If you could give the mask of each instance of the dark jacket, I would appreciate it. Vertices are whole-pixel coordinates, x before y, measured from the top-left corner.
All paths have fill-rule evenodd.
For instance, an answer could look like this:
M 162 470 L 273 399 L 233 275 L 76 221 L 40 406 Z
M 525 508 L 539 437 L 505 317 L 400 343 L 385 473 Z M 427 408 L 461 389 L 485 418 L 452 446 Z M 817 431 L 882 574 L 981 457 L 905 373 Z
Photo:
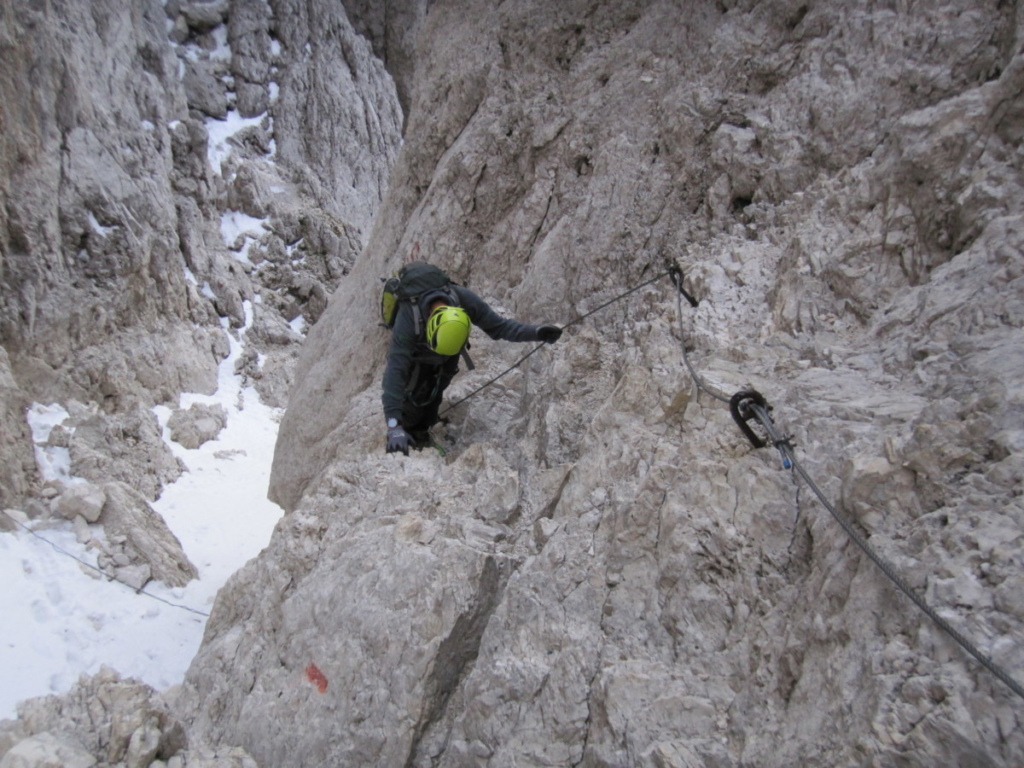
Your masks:
M 413 308 L 409 302 L 401 302 L 393 329 L 383 381 L 382 401 L 385 418 L 401 421 L 403 404 L 413 383 L 411 379 L 416 367 L 420 365 L 420 376 L 438 374 L 442 368 L 449 368 L 452 376 L 457 366 L 457 357 L 449 357 L 436 354 L 426 345 L 425 332 L 416 337 Z M 476 294 L 463 286 L 453 286 L 461 307 L 465 310 L 473 325 L 480 328 L 492 339 L 519 342 L 538 341 L 538 326 L 524 324 L 501 316 Z M 427 294 L 421 300 L 421 313 L 425 323 L 429 313 L 429 303 L 438 297 Z

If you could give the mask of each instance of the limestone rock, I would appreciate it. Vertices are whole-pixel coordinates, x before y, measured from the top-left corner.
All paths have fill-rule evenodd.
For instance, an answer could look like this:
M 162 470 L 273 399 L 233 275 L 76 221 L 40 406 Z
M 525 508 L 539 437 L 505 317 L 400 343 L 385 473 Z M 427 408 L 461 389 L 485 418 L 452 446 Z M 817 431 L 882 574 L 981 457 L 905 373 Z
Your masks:
M 172 412 L 167 424 L 171 439 L 189 449 L 195 449 L 207 442 L 216 438 L 227 422 L 227 413 L 223 406 L 218 404 L 210 405 L 195 403 L 187 410 L 178 409 Z
M 198 576 L 198 572 L 182 549 L 178 540 L 141 494 L 123 483 L 113 482 L 102 487 L 107 499 L 102 511 L 101 522 L 110 538 L 123 537 L 137 558 L 148 566 L 153 577 L 169 586 L 183 586 Z M 141 578 L 142 574 L 132 574 L 132 578 Z
M 374 57 L 370 45 L 353 30 L 340 4 L 306 4 L 290 0 L 272 4 L 277 18 L 289 18 L 289 24 L 277 26 L 279 42 L 301 66 L 291 67 L 286 89 L 282 87 L 274 111 L 278 161 L 293 170 L 295 179 L 326 212 L 353 225 L 365 239 L 381 199 L 371 196 L 374 189 L 382 196 L 401 143 L 402 114 L 391 80 L 380 61 Z M 313 37 L 324 43 L 306 50 L 305 42 Z M 315 92 L 320 106 L 314 107 L 307 96 Z M 330 88 L 322 79 L 330 73 Z M 316 137 L 312 142 L 303 137 Z
M 45 731 L 21 741 L 9 750 L 0 761 L 1 768 L 90 768 L 97 764 L 97 760 L 80 745 L 69 739 Z
M 181 473 L 181 467 L 163 440 L 155 414 L 141 409 L 121 415 L 94 414 L 74 426 L 74 432 L 71 441 L 72 474 L 98 484 L 114 479 L 133 487 L 148 499 L 157 498 L 163 485 L 176 479 Z
M 219 26 L 225 19 L 229 4 L 226 0 L 217 0 L 210 2 L 200 0 L 196 2 L 184 2 L 180 4 L 180 12 L 185 19 L 189 27 L 199 33 L 207 32 Z
M 102 512 L 106 499 L 102 489 L 89 483 L 70 485 L 56 500 L 56 510 L 62 517 L 71 520 L 80 515 L 87 523 L 94 523 L 98 521 Z
M 753 388 L 766 395 L 808 472 L 906 578 L 1015 671 L 1024 661 L 1010 564 L 1021 562 L 1020 503 L 1005 490 L 1017 481 L 1008 434 L 1021 425 L 1019 201 L 1024 185 L 1014 124 L 1020 100 L 1020 28 L 1009 11 L 953 1 L 934 9 L 883 9 L 867 3 L 708 3 L 682 18 L 671 4 L 548 4 L 523 0 L 494 7 L 470 2 L 432 5 L 421 28 L 403 152 L 370 242 L 304 343 L 278 442 L 270 494 L 296 517 L 215 607 L 210 632 L 186 682 L 190 702 L 220 702 L 233 717 L 198 716 L 196 732 L 243 743 L 260 760 L 277 761 L 285 748 L 300 759 L 431 765 L 798 764 L 824 749 L 832 762 L 859 762 L 866 749 L 880 760 L 926 765 L 951 752 L 961 761 L 1008 766 L 1024 755 L 1020 730 L 976 726 L 984 711 L 1012 712 L 1016 695 L 954 647 L 881 576 L 804 486 L 798 491 L 773 448 L 754 450 L 723 405 L 694 383 L 681 352 L 719 396 Z M 364 305 L 380 278 L 410 258 L 430 258 L 514 318 L 570 325 L 563 337 L 447 415 L 448 457 L 381 455 L 379 383 L 387 340 Z M 385 534 L 435 552 L 450 540 L 508 565 L 471 663 L 457 667 L 442 697 L 431 689 L 447 638 L 388 631 L 415 661 L 378 687 L 383 661 L 368 661 L 366 678 L 332 662 L 368 645 L 406 588 L 435 606 L 437 577 L 416 574 L 407 554 L 381 542 L 370 560 L 365 539 Z M 311 658 L 331 683 L 323 693 L 287 694 L 296 709 L 341 712 L 315 752 L 308 739 L 249 724 L 269 703 L 243 703 L 235 690 L 288 691 L 285 674 L 257 660 L 287 658 L 293 670 L 313 636 L 326 645 L 332 665 Z M 356 565 L 381 592 L 358 589 L 345 628 L 297 618 L 302 606 L 329 600 L 321 585 Z M 452 403 L 515 364 L 522 351 L 473 335 L 474 373 L 461 372 L 448 392 Z M 589 314 L 663 270 L 663 256 L 676 257 L 699 307 L 681 306 L 667 279 Z M 485 585 L 482 572 L 451 559 L 456 581 Z M 275 596 L 282 617 L 242 599 L 242 592 Z M 335 698 L 338 674 L 359 703 Z M 935 47 L 906 44 L 926 29 Z M 919 675 L 928 694 L 910 694 Z
M 181 392 L 211 393 L 216 388 L 222 316 L 236 329 L 245 325 L 245 304 L 261 292 L 268 306 L 283 307 L 294 298 L 249 270 L 227 250 L 220 227 L 230 205 L 272 220 L 300 210 L 312 228 L 327 218 L 341 236 L 308 240 L 290 266 L 297 274 L 309 269 L 324 292 L 308 320 L 311 324 L 365 240 L 400 144 L 401 113 L 389 78 L 336 6 L 293 3 L 194 2 L 144 3 L 124 14 L 95 9 L 92 3 L 63 0 L 52 11 L 18 0 L 6 14 L 8 77 L 0 85 L 4 102 L 10 107 L 4 133 L 10 143 L 0 174 L 0 193 L 7 202 L 0 217 L 4 271 L 0 317 L 4 346 L 0 401 L 3 504 L 15 504 L 38 483 L 22 410 L 33 401 L 96 401 L 108 415 L 175 401 Z M 244 116 L 264 119 L 223 141 L 206 124 L 237 108 Z M 109 462 L 91 455 L 82 457 L 94 480 L 131 479 L 138 469 L 115 469 L 126 453 Z M 144 491 L 152 497 L 166 479 L 160 467 Z M 307 59 L 304 42 L 322 35 L 324 43 Z M 287 18 L 286 28 L 272 29 L 274 20 Z M 33 81 L 32 100 L 21 85 Z
M 22 510 L 9 508 L 1 511 L 0 518 L 0 531 L 7 532 L 17 530 L 23 525 L 29 524 L 29 516 Z
M 227 97 L 221 84 L 219 78 L 221 74 L 214 65 L 207 61 L 187 61 L 183 83 L 186 91 L 189 107 L 211 117 L 221 120 L 226 119 L 228 106 Z
M 282 523 L 291 531 L 278 558 L 265 561 L 275 573 L 263 572 L 263 565 L 248 568 L 237 574 L 217 599 L 224 609 L 209 625 L 209 640 L 197 668 L 242 652 L 252 663 L 254 691 L 244 697 L 251 716 L 246 727 L 249 735 L 270 731 L 277 735 L 265 744 L 282 744 L 254 757 L 262 763 L 319 759 L 329 762 L 394 762 L 417 738 L 415 732 L 401 729 L 384 745 L 368 734 L 327 747 L 320 758 L 310 757 L 306 738 L 292 739 L 296 727 L 280 718 L 286 709 L 346 698 L 344 719 L 369 715 L 397 725 L 387 711 L 413 713 L 424 728 L 443 709 L 452 686 L 471 665 L 490 614 L 498 603 L 511 564 L 507 557 L 493 557 L 494 546 L 456 531 L 446 531 L 410 508 L 401 519 L 386 508 L 365 513 L 349 498 L 348 512 L 334 523 L 344 529 L 355 523 L 351 536 L 341 539 L 321 528 L 328 521 L 299 511 Z M 284 652 L 285 664 L 272 671 L 260 663 L 262 652 L 231 628 L 237 617 L 268 619 L 261 610 L 293 590 L 287 584 L 299 578 L 315 595 L 302 588 L 285 610 L 286 633 L 297 643 Z M 243 706 L 228 678 L 203 673 L 183 695 L 190 704 L 208 696 L 226 696 Z M 312 643 L 302 628 L 308 619 L 313 610 L 329 625 L 325 637 Z M 203 740 L 220 742 L 220 725 L 204 711 L 196 711 Z M 272 600 L 256 599 L 249 586 L 268 577 L 282 589 Z M 318 557 L 319 540 L 335 541 L 341 548 Z M 408 648 L 422 649 L 399 665 L 394 654 Z M 392 607 L 369 613 L 364 609 L 381 599 Z M 399 607 L 412 600 L 423 609 L 408 614 Z M 340 581 L 347 584 L 345 600 L 330 586 Z M 390 563 L 387 572 L 370 565 L 377 561 Z M 338 646 L 326 637 L 347 638 Z
M 0 345 L 0 507 L 15 506 L 29 489 L 29 483 L 35 476 L 35 461 L 32 454 L 30 431 L 23 415 L 28 405 L 25 394 L 18 386 L 15 380 L 6 348 Z
M 274 60 L 270 30 L 272 19 L 270 4 L 261 3 L 234 3 L 227 19 L 228 44 L 231 50 L 231 70 L 234 77 L 238 113 L 244 117 L 253 117 L 266 112 L 270 102 L 269 91 L 271 70 Z
M 353 27 L 370 41 L 376 57 L 384 63 L 395 84 L 396 92 L 404 114 L 408 115 L 416 63 L 416 43 L 429 7 L 429 0 L 417 0 L 410 2 L 380 4 L 366 0 L 344 0 L 343 5 Z
M 147 563 L 139 563 L 137 564 L 130 564 L 112 568 L 113 574 L 113 578 L 120 583 L 125 585 L 137 591 L 142 590 L 149 582 L 153 577 L 153 567 Z
M 162 696 L 146 684 L 130 679 L 123 679 L 112 669 L 104 667 L 94 676 L 82 676 L 76 686 L 64 696 L 51 696 L 32 699 L 19 705 L 19 720 L 30 738 L 49 732 L 75 740 L 93 761 L 82 765 L 91 765 L 97 763 L 114 764 L 137 759 L 145 752 L 165 760 L 181 753 L 187 746 L 184 728 L 171 714 Z M 155 742 L 156 750 L 150 749 Z
M 18 720 L 6 720 L 0 720 L 0 758 L 4 755 L 16 744 L 28 737 L 27 733 L 22 722 Z
M 161 474 L 131 465 L 134 455 L 151 456 L 148 407 L 213 374 L 227 347 L 219 322 L 251 344 L 238 370 L 289 404 L 279 434 L 270 492 L 288 511 L 267 547 L 222 589 L 173 711 L 196 747 L 171 749 L 162 709 L 106 689 L 23 711 L 23 733 L 71 733 L 101 762 L 231 765 L 692 765 L 933 764 L 1019 765 L 1024 759 L 1018 699 L 909 604 L 862 554 L 771 446 L 755 450 L 720 399 L 751 387 L 765 396 L 805 470 L 906 580 L 1010 672 L 1024 669 L 1021 592 L 1024 363 L 1020 342 L 1024 288 L 1023 33 L 1015 4 L 944 0 L 932 4 L 731 0 L 691 4 L 455 0 L 380 4 L 338 3 L 149 3 L 115 18 L 95 4 L 65 0 L 53 14 L 23 0 L 6 12 L 5 167 L 0 175 L 1 327 L 9 363 L 8 413 L 52 394 L 100 404 L 65 435 L 98 485 L 112 478 L 158 491 Z M 449 389 L 449 404 L 506 373 L 450 413 L 436 431 L 449 452 L 384 456 L 378 391 L 388 337 L 372 308 L 382 278 L 408 258 L 430 258 L 510 317 L 567 326 L 561 341 L 520 361 L 525 349 L 473 335 L 474 372 L 462 371 Z M 257 117 L 244 133 L 223 141 L 188 100 Z M 267 216 L 255 234 L 225 244 L 221 223 L 229 209 Z M 136 547 L 127 532 L 111 535 L 110 568 L 133 568 Z M 673 257 L 699 306 L 688 306 L 662 272 Z M 313 325 L 294 365 L 291 321 Z M 14 467 L 15 488 L 31 488 L 31 471 Z

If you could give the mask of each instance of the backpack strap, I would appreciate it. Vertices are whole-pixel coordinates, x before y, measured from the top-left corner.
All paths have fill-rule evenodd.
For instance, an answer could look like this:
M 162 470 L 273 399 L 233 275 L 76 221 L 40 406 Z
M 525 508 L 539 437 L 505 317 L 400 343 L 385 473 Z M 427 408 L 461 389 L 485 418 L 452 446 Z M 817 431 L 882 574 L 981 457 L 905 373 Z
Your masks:
M 414 334 L 416 339 L 420 339 L 423 335 L 425 326 L 424 325 L 423 314 L 419 302 L 412 300 L 410 303 L 413 314 L 414 326 Z

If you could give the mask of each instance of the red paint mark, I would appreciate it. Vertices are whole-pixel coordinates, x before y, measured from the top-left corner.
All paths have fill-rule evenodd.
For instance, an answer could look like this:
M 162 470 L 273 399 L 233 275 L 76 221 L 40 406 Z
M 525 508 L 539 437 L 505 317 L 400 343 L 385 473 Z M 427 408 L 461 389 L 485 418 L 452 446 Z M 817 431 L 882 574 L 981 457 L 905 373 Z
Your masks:
M 328 680 L 319 668 L 315 664 L 311 663 L 305 669 L 306 678 L 312 683 L 315 684 L 319 692 L 322 694 L 326 692 L 328 685 Z

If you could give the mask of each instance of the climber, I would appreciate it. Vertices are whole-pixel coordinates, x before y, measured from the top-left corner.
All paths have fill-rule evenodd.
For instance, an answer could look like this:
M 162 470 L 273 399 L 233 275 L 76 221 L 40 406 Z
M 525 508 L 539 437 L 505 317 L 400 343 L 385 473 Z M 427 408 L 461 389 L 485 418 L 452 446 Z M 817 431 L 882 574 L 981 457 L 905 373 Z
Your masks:
M 428 431 L 438 420 L 443 393 L 458 370 L 459 355 L 464 354 L 472 325 L 478 326 L 493 339 L 520 342 L 538 341 L 550 344 L 560 339 L 562 329 L 554 325 L 534 326 L 503 318 L 478 296 L 467 288 L 450 282 L 441 270 L 435 270 L 443 276 L 444 285 L 397 302 L 397 311 L 393 316 L 393 332 L 382 382 L 382 402 L 387 425 L 386 453 L 399 452 L 408 455 L 410 447 L 421 448 L 430 442 Z M 419 261 L 405 268 L 435 269 Z M 425 326 L 417 333 L 418 325 Z

